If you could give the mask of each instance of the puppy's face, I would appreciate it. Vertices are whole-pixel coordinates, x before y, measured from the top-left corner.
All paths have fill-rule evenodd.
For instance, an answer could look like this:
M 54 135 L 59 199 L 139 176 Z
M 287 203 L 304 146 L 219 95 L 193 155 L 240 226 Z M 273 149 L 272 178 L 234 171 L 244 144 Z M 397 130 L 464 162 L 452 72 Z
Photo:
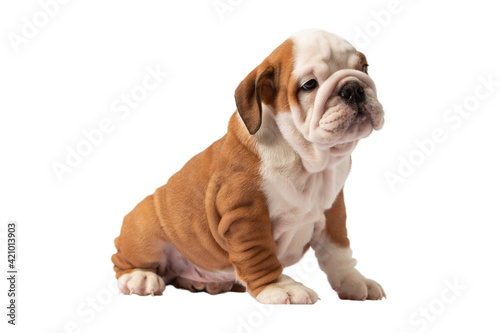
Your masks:
M 383 124 L 383 110 L 376 96 L 375 85 L 367 74 L 367 61 L 364 55 L 356 50 L 344 40 L 332 34 L 317 31 L 300 33 L 292 37 L 294 44 L 294 53 L 295 63 L 288 88 L 293 90 L 289 93 L 297 95 L 297 102 L 291 105 L 291 112 L 294 123 L 307 141 L 331 147 L 337 145 L 355 141 L 369 135 L 373 129 L 379 130 Z
M 369 135 L 373 129 L 377 130 L 382 127 L 384 120 L 383 108 L 377 99 L 375 85 L 367 73 L 368 64 L 365 56 L 340 37 L 324 31 L 310 30 L 295 34 L 279 47 L 241 83 L 236 92 L 237 109 L 251 134 L 255 134 L 261 127 L 266 128 L 266 122 L 262 120 L 262 109 L 268 110 L 283 136 L 293 145 L 304 145 L 305 141 L 320 149 L 330 149 L 331 153 L 350 151 L 354 146 L 356 141 Z

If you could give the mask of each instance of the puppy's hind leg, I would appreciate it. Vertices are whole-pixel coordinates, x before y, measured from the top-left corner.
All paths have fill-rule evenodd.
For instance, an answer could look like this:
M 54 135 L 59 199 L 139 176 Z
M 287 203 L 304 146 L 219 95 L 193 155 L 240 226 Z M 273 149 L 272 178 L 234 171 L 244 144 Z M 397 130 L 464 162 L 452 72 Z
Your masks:
M 118 252 L 111 257 L 118 281 L 119 291 L 125 294 L 152 295 L 161 295 L 165 288 L 165 284 L 170 281 L 164 281 L 166 260 L 164 250 L 168 242 L 167 238 L 161 227 L 160 222 L 156 214 L 153 201 L 152 196 L 148 196 L 133 209 L 124 219 L 120 235 L 115 240 L 115 245 Z

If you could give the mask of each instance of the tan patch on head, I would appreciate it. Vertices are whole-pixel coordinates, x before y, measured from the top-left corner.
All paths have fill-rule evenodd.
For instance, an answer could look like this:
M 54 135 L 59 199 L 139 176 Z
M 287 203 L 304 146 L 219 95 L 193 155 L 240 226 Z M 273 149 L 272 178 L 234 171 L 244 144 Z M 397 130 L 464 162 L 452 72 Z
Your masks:
M 357 54 L 358 60 L 358 62 L 355 68 L 356 69 L 362 71 L 364 65 L 368 66 L 368 63 L 365 55 L 361 52 L 357 51 L 356 56 Z M 366 68 L 365 74 L 366 73 L 368 72 Z
M 250 134 L 254 134 L 259 130 L 262 120 L 262 104 L 265 104 L 273 109 L 275 113 L 284 111 L 289 113 L 290 109 L 287 92 L 289 83 L 294 81 L 291 77 L 294 63 L 293 50 L 293 41 L 287 40 L 279 46 L 258 66 L 240 83 L 235 92 L 235 96 L 238 112 Z
M 257 67 L 257 72 L 272 71 L 272 76 L 268 76 L 268 81 L 264 83 L 263 87 L 261 89 L 261 101 L 273 109 L 276 113 L 281 112 L 290 112 L 289 98 L 288 93 L 290 89 L 290 85 L 295 88 L 295 95 L 298 88 L 293 78 L 294 54 L 293 56 L 294 43 L 289 39 L 288 39 L 279 46 Z
M 274 99 L 264 102 L 273 109 L 276 113 L 281 112 L 290 112 L 290 103 L 297 103 L 296 93 L 298 88 L 293 77 L 294 56 L 293 51 L 294 45 L 292 41 L 288 39 L 282 44 L 266 59 L 270 64 L 274 64 L 275 72 L 274 80 L 275 86 L 275 92 Z
M 362 65 L 367 63 L 367 60 L 365 55 L 361 52 L 357 51 L 357 55 L 359 59 L 359 64 Z

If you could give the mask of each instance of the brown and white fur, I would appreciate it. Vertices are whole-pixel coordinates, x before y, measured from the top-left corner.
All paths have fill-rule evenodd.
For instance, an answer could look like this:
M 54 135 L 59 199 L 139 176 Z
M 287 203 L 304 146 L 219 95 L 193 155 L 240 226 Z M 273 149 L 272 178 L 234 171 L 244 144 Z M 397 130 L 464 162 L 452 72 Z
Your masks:
M 359 140 L 382 127 L 384 113 L 377 99 L 374 83 L 366 73 L 366 58 L 346 41 L 335 35 L 320 30 L 307 30 L 293 35 L 275 50 L 239 84 L 235 93 L 237 110 L 230 119 L 227 134 L 191 160 L 164 185 L 137 205 L 124 219 L 120 235 L 115 241 L 117 252 L 112 257 L 120 291 L 127 294 L 152 295 L 162 294 L 167 284 L 193 291 L 203 290 L 211 294 L 246 290 L 261 303 L 314 303 L 319 299 L 315 292 L 281 273 L 284 267 L 297 263 L 309 247 L 313 248 L 321 268 L 326 274 L 331 285 L 342 299 L 364 300 L 385 298 L 383 288 L 375 281 L 367 279 L 356 270 L 347 235 L 343 187 L 351 166 L 350 155 Z

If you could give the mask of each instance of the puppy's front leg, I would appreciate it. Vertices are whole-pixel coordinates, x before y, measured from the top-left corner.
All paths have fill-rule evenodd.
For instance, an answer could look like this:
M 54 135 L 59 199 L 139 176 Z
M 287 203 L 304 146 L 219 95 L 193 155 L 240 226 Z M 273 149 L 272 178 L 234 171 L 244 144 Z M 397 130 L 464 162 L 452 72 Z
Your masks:
M 249 182 L 240 174 L 229 183 L 221 187 L 217 195 L 216 208 L 220 218 L 218 233 L 224 241 L 226 249 L 229 253 L 229 259 L 236 270 L 238 279 L 246 285 L 247 291 L 261 303 L 284 304 L 311 304 L 317 301 L 318 297 L 315 292 L 290 278 L 282 273 L 283 268 L 277 257 L 277 246 L 272 235 L 271 224 L 265 198 L 261 191 L 257 188 L 249 191 Z
M 383 289 L 377 282 L 366 278 L 355 268 L 356 260 L 352 258 L 352 252 L 347 234 L 346 223 L 346 213 L 344 201 L 343 190 L 341 190 L 331 208 L 325 212 L 326 222 L 324 229 L 315 234 L 312 245 L 321 268 L 327 275 L 329 282 L 333 289 L 337 291 L 339 298 L 343 299 L 358 300 L 378 300 L 386 296 Z

